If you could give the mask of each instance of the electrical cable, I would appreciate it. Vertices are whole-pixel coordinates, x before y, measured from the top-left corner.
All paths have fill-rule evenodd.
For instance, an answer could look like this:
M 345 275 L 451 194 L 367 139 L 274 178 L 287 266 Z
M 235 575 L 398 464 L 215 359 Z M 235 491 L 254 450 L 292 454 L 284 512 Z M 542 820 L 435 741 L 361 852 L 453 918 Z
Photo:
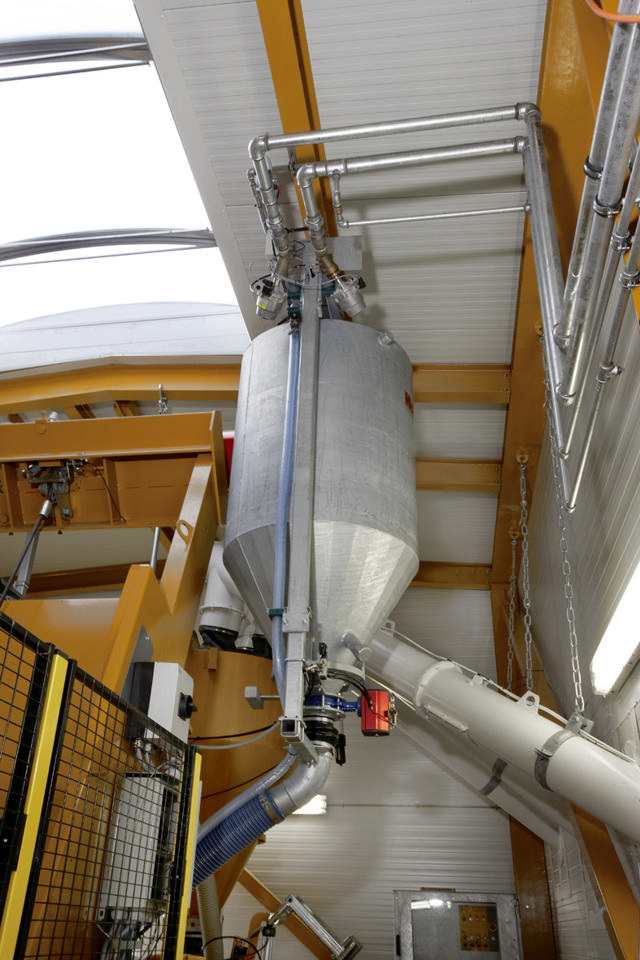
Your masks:
M 604 20 L 615 23 L 623 23 L 636 24 L 640 23 L 640 15 L 629 15 L 613 13 L 608 12 L 599 7 L 595 2 L 595 0 L 585 0 L 585 1 L 594 14 Z
M 236 743 L 222 745 L 218 744 L 197 744 L 198 749 L 203 750 L 226 750 L 240 747 L 251 744 L 259 740 L 277 728 L 280 723 L 280 719 L 277 719 L 272 725 L 261 732 L 256 736 L 250 739 Z
M 241 940 L 249 945 L 254 951 L 252 956 L 256 956 L 262 960 L 262 954 L 260 950 L 246 938 L 241 936 L 224 935 L 211 938 L 201 947 L 201 952 L 204 957 L 204 952 L 209 944 L 223 940 Z M 229 958 L 229 960 L 233 960 L 233 958 Z

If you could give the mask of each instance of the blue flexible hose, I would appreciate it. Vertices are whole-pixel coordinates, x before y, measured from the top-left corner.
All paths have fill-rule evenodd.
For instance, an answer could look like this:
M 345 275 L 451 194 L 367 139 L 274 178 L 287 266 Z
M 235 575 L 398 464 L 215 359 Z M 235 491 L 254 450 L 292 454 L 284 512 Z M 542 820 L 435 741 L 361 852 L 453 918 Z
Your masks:
M 272 607 L 275 612 L 284 608 L 287 558 L 287 542 L 289 503 L 293 466 L 296 420 L 297 399 L 300 359 L 300 330 L 295 326 L 290 332 L 289 351 L 283 441 L 276 512 L 273 599 Z M 274 678 L 282 701 L 284 697 L 285 665 L 282 614 L 272 613 L 272 651 Z
M 193 882 L 194 887 L 198 885 L 225 863 L 255 840 L 276 823 L 284 819 L 269 791 L 265 790 L 261 795 L 253 797 L 248 800 L 198 842 L 196 848 Z

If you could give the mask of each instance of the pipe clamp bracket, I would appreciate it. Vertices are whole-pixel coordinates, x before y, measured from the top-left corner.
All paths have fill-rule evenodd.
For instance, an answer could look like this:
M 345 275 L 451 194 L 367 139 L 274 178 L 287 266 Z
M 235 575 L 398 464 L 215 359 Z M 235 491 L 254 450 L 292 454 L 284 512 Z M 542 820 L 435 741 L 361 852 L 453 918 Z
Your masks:
M 617 216 L 622 207 L 622 201 L 620 200 L 612 204 L 602 204 L 597 196 L 593 203 L 593 208 L 596 215 L 605 218 L 613 218 Z
M 480 793 L 485 796 L 490 795 L 501 783 L 503 772 L 507 765 L 508 762 L 498 757 L 493 765 L 491 778 L 484 787 L 480 789 Z
M 551 736 L 540 749 L 535 751 L 537 755 L 534 768 L 535 779 L 543 788 L 550 790 L 547 780 L 548 767 L 551 760 L 561 745 L 569 739 L 580 734 L 583 730 L 588 732 L 593 725 L 591 721 L 578 714 L 573 714 L 566 723 L 564 728 Z

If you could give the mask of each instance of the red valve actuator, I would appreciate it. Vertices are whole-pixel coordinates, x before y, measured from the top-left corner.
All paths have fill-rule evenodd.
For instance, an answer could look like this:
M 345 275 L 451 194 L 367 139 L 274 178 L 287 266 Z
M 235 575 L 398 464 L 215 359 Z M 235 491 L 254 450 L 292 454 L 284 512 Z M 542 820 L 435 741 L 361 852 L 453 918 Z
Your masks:
M 361 700 L 361 725 L 362 733 L 366 736 L 381 736 L 390 734 L 391 725 L 389 717 L 389 692 L 384 690 L 373 690 L 368 691 L 371 707 L 363 693 Z

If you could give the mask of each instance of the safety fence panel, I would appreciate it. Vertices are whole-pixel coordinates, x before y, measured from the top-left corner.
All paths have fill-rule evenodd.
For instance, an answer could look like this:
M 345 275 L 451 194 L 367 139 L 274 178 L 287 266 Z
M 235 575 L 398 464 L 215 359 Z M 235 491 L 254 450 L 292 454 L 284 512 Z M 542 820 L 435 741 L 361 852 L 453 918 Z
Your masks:
M 149 960 L 156 957 L 171 960 L 178 956 L 189 884 L 187 876 L 192 850 L 194 787 L 195 751 L 150 720 L 66 659 L 65 676 L 56 718 L 47 717 L 47 725 L 54 728 L 52 757 L 42 791 L 42 812 L 25 879 L 23 907 L 2 927 L 16 926 L 15 945 L 5 937 L 5 956 L 58 960 Z

